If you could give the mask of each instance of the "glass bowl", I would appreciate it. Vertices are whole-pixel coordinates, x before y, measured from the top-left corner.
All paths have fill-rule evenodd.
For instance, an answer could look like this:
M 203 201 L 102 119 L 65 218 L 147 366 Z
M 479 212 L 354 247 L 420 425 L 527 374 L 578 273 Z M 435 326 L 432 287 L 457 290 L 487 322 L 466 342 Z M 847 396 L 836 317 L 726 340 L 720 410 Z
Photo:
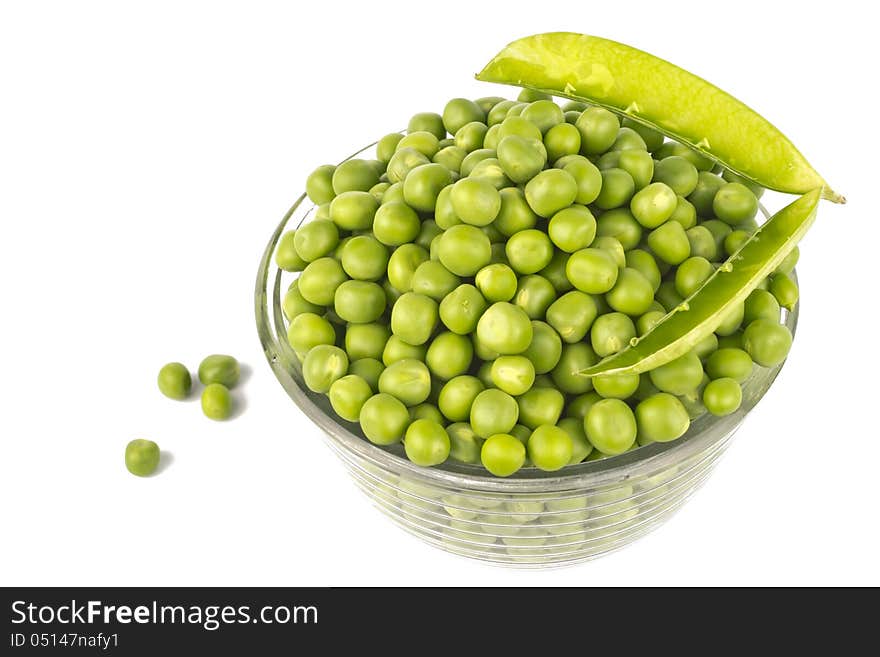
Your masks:
M 470 558 L 517 567 L 542 567 L 572 564 L 595 558 L 631 543 L 666 521 L 704 482 L 747 415 L 767 391 L 782 367 L 756 367 L 744 385 L 741 409 L 721 419 L 706 414 L 692 422 L 687 433 L 675 442 L 651 444 L 615 457 L 568 466 L 555 474 L 525 467 L 510 478 L 495 478 L 479 466 L 448 461 L 438 467 L 424 468 L 408 461 L 401 445 L 379 447 L 364 439 L 357 425 L 336 417 L 325 395 L 312 392 L 304 385 L 300 364 L 286 338 L 287 324 L 281 308 L 282 295 L 296 275 L 279 270 L 273 258 L 281 233 L 308 220 L 314 208 L 303 193 L 285 215 L 271 236 L 260 263 L 256 282 L 255 305 L 258 332 L 266 357 L 276 377 L 300 410 L 321 429 L 326 441 L 348 470 L 356 485 L 369 496 L 375 506 L 408 532 L 441 549 Z M 798 312 L 797 305 L 792 312 L 783 311 L 783 322 L 794 334 Z M 368 154 L 373 144 L 351 156 Z

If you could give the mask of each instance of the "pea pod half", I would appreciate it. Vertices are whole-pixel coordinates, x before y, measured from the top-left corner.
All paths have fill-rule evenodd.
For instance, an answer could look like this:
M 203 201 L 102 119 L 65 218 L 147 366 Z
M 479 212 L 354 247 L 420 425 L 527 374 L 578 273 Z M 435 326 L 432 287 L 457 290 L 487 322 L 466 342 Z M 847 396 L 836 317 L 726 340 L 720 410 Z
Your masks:
M 821 187 L 823 198 L 844 204 L 845 198 L 832 190 L 787 137 L 760 115 L 732 96 L 699 77 L 662 59 L 623 44 L 597 37 L 574 33 L 559 32 L 534 35 L 510 43 L 476 76 L 478 80 L 509 84 L 588 102 L 625 115 L 691 147 L 759 185 L 781 192 L 802 194 Z
M 642 336 L 633 339 L 628 347 L 580 373 L 586 376 L 606 374 L 640 373 L 654 369 L 682 355 L 715 330 L 731 309 L 743 302 L 762 280 L 772 273 L 797 244 L 813 223 L 820 198 L 820 189 L 815 189 L 797 199 L 774 215 L 693 294 L 669 313 L 649 331 Z

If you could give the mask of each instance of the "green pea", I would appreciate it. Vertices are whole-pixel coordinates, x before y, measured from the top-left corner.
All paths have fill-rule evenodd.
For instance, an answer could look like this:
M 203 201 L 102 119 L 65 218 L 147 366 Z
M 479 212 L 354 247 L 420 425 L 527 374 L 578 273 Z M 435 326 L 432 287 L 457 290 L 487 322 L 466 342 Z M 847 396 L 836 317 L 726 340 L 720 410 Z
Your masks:
M 452 183 L 452 177 L 449 170 L 441 164 L 429 163 L 417 167 L 411 170 L 403 182 L 403 188 L 404 198 L 407 204 L 416 210 L 427 213 L 434 211 L 438 196 L 441 190 Z
M 537 319 L 545 316 L 547 310 L 556 297 L 556 291 L 552 283 L 542 276 L 533 274 L 522 277 L 519 282 L 513 303 L 524 311 L 530 319 Z
M 391 185 L 389 182 L 379 182 L 367 191 L 372 195 L 381 204 L 385 193 Z
M 415 359 L 403 359 L 387 366 L 380 375 L 378 384 L 380 392 L 392 395 L 408 406 L 413 406 L 421 403 L 428 399 L 431 391 L 431 374 L 425 363 Z
M 336 413 L 345 420 L 352 422 L 357 422 L 363 405 L 373 394 L 370 386 L 365 379 L 354 374 L 349 374 L 337 380 L 330 386 L 328 394 L 331 405 Z
M 391 332 L 386 325 L 375 323 L 365 323 L 363 324 L 350 324 L 347 328 L 345 335 L 345 349 L 351 361 L 364 358 L 380 359 Z
M 308 388 L 314 392 L 327 393 L 333 383 L 347 373 L 349 361 L 345 351 L 333 345 L 320 344 L 311 348 L 306 355 L 302 365 L 303 377 Z
M 677 222 L 668 221 L 652 231 L 647 238 L 648 245 L 655 254 L 666 263 L 673 265 L 680 264 L 690 256 L 690 243 L 684 228 Z
M 751 322 L 744 331 L 742 339 L 743 347 L 749 354 L 755 362 L 764 367 L 773 367 L 783 362 L 787 356 L 792 344 L 792 336 L 790 330 L 785 326 L 766 319 L 758 319 Z
M 430 249 L 430 245 L 434 239 L 443 233 L 443 229 L 437 226 L 436 222 L 430 219 L 427 219 L 421 223 L 421 227 L 419 233 L 416 238 L 415 243 L 426 249 Z
M 635 326 L 631 318 L 619 311 L 600 315 L 593 323 L 590 334 L 590 342 L 595 353 L 601 358 L 618 352 L 627 347 L 632 339 L 636 337 L 636 331 Z
M 736 348 L 723 348 L 716 351 L 710 355 L 706 363 L 706 371 L 711 379 L 728 378 L 733 379 L 739 383 L 743 383 L 751 374 L 753 367 L 753 360 L 746 351 Z
M 749 295 L 745 301 L 743 323 L 747 326 L 757 319 L 767 319 L 772 321 L 778 323 L 780 316 L 780 305 L 775 296 L 770 291 L 759 289 L 755 289 Z
M 732 378 L 720 378 L 710 382 L 703 391 L 702 400 L 707 410 L 714 415 L 719 416 L 723 416 L 728 415 L 736 411 L 740 406 L 742 402 L 742 391 L 739 383 Z
M 378 380 L 385 367 L 383 363 L 376 359 L 370 358 L 363 358 L 350 362 L 349 368 L 349 374 L 358 376 L 367 382 L 373 393 L 378 392 Z
M 206 357 L 201 361 L 198 370 L 198 375 L 200 382 L 204 385 L 209 385 L 212 383 L 219 383 L 229 388 L 234 387 L 238 382 L 240 378 L 240 367 L 238 361 L 232 356 L 220 354 L 214 354 Z
M 721 321 L 714 331 L 720 336 L 729 335 L 739 330 L 744 316 L 744 303 L 739 303 L 734 306 L 723 316 Z
M 572 454 L 567 464 L 572 465 L 582 462 L 593 449 L 586 436 L 582 419 L 573 417 L 566 417 L 559 421 L 557 426 L 568 435 L 572 445 Z
M 334 198 L 335 194 L 332 183 L 333 176 L 336 169 L 335 165 L 321 165 L 311 172 L 307 178 L 306 185 L 306 193 L 310 200 L 317 205 L 328 203 Z
M 640 272 L 644 278 L 648 280 L 655 292 L 659 287 L 663 279 L 656 261 L 650 253 L 641 249 L 634 249 L 626 252 L 626 267 L 634 269 Z
M 404 136 L 398 144 L 396 150 L 401 150 L 407 148 L 411 148 L 421 153 L 430 160 L 440 149 L 439 140 L 436 135 L 424 130 L 410 132 Z
M 726 254 L 730 256 L 737 252 L 751 237 L 751 233 L 741 230 L 734 230 L 724 238 L 723 247 Z
M 377 159 L 382 162 L 387 166 L 394 154 L 400 141 L 404 135 L 396 132 L 390 133 L 384 136 L 377 142 L 376 151 Z
M 509 179 L 517 183 L 526 183 L 545 167 L 547 160 L 547 153 L 542 141 L 523 137 L 514 134 L 502 138 L 497 147 L 497 158 L 502 169 Z
M 603 153 L 613 145 L 617 137 L 620 126 L 618 118 L 612 113 L 604 108 L 590 107 L 583 112 L 575 124 L 581 135 L 581 152 L 586 155 L 593 155 Z
M 698 180 L 694 189 L 687 197 L 690 202 L 695 208 L 699 216 L 704 217 L 713 217 L 713 203 L 716 192 L 726 183 L 720 177 L 705 170 L 701 170 L 698 175 Z
M 463 150 L 465 154 L 484 147 L 484 139 L 489 129 L 487 125 L 479 121 L 472 121 L 460 127 L 455 134 L 455 144 L 459 149 Z
M 428 252 L 423 248 L 415 244 L 404 244 L 393 251 L 388 262 L 387 274 L 389 282 L 400 292 L 406 292 L 411 290 L 413 276 L 416 270 L 421 264 L 429 259 Z
M 607 293 L 606 299 L 611 308 L 616 311 L 635 316 L 640 315 L 647 311 L 653 302 L 654 292 L 652 283 L 636 269 L 625 267 L 619 271 L 618 277 L 613 288 Z
M 470 423 L 474 431 L 480 436 L 485 438 L 498 433 L 505 433 L 511 430 L 517 421 L 519 413 L 517 402 L 512 396 L 498 389 L 488 389 L 479 393 L 473 401 L 470 414 Z
M 388 250 L 381 242 L 368 235 L 359 235 L 348 240 L 341 249 L 341 264 L 344 271 L 353 279 L 368 281 L 377 281 L 386 273 L 389 255 Z
M 696 225 L 697 221 L 696 210 L 692 204 L 687 199 L 682 196 L 678 196 L 676 208 L 668 220 L 675 221 L 681 224 L 686 230 Z
M 192 385 L 192 381 L 191 376 L 186 366 L 178 362 L 172 362 L 163 366 L 159 371 L 157 381 L 160 392 L 168 398 L 176 400 L 182 400 L 188 397 L 191 391 Z
M 542 277 L 549 281 L 557 293 L 561 294 L 572 290 L 573 286 L 566 276 L 566 269 L 569 257 L 569 253 L 559 250 L 555 250 L 550 262 L 546 267 L 539 272 Z
M 381 203 L 386 204 L 394 202 L 404 202 L 403 193 L 403 185 L 399 182 L 395 182 L 388 187 L 383 195 Z M 329 218 L 329 203 L 328 205 L 327 218 Z
M 659 160 L 663 160 L 675 156 L 681 157 L 692 163 L 699 172 L 708 172 L 712 169 L 714 164 L 711 160 L 695 150 L 682 144 L 672 141 L 663 144 L 655 153 L 655 157 Z
M 324 312 L 322 308 L 305 300 L 299 289 L 299 282 L 295 279 L 285 294 L 282 300 L 282 309 L 284 314 L 287 319 L 292 321 L 297 315 L 307 312 L 317 314 Z
M 726 223 L 733 225 L 752 219 L 756 216 L 758 209 L 758 200 L 751 190 L 744 185 L 734 182 L 721 184 L 714 197 L 712 206 L 715 216 Z
M 443 139 L 446 135 L 446 131 L 443 118 L 438 114 L 431 112 L 423 112 L 413 115 L 408 124 L 407 131 L 410 134 L 415 132 L 424 131 L 428 132 L 438 139 Z
M 426 362 L 432 374 L 442 380 L 448 380 L 465 373 L 470 367 L 473 357 L 473 347 L 470 338 L 451 332 L 443 332 L 436 336 L 431 343 L 426 354 Z
M 654 182 L 637 192 L 632 198 L 630 204 L 630 209 L 633 215 L 640 224 L 646 228 L 656 228 L 668 220 L 678 205 L 678 198 L 672 188 L 661 182 Z
M 551 376 L 556 386 L 563 392 L 569 394 L 582 394 L 589 391 L 593 388 L 592 379 L 581 374 L 582 371 L 598 363 L 598 358 L 594 350 L 587 344 L 583 342 L 564 345 L 559 361 L 552 371 Z
M 512 115 L 509 113 L 507 117 L 502 121 L 498 132 L 499 142 L 508 136 L 516 136 L 541 142 L 542 140 L 542 134 L 540 129 L 535 124 L 521 116 Z
M 398 299 L 392 309 L 391 318 L 391 327 L 392 333 L 411 345 L 421 345 L 428 341 L 436 325 L 438 318 L 438 305 L 436 301 L 424 295 L 411 292 L 407 292 Z
M 670 187 L 677 195 L 685 197 L 692 193 L 697 185 L 698 179 L 698 172 L 695 166 L 685 158 L 680 156 L 671 156 L 659 161 L 655 166 L 653 180 L 664 183 Z
M 573 450 L 572 440 L 568 433 L 559 427 L 547 424 L 538 426 L 529 437 L 527 447 L 528 455 L 534 465 L 540 469 L 547 471 L 556 471 L 569 464 L 572 458 Z
M 411 421 L 422 419 L 435 422 L 445 427 L 446 421 L 436 406 L 427 402 L 409 408 Z
M 702 257 L 695 256 L 683 261 L 676 271 L 674 280 L 677 292 L 683 297 L 689 297 L 696 292 L 715 271 L 715 269 L 711 262 Z
M 721 253 L 725 239 L 732 231 L 731 227 L 717 219 L 710 220 L 704 221 L 700 225 L 710 231 L 715 241 L 717 250 Z
M 742 184 L 748 188 L 757 199 L 760 199 L 763 194 L 765 189 L 756 183 L 736 174 L 729 170 L 725 169 L 722 173 L 722 176 L 725 181 L 732 182 L 736 182 Z
M 389 445 L 399 442 L 403 437 L 406 429 L 410 423 L 410 415 L 405 405 L 390 394 L 380 393 L 369 398 L 363 405 L 360 412 L 359 421 L 362 430 L 367 439 L 378 445 Z
M 531 361 L 536 374 L 544 374 L 551 371 L 557 364 L 562 352 L 562 343 L 558 333 L 546 323 L 538 321 L 532 321 L 532 338 L 527 349 L 521 354 Z
M 442 148 L 436 153 L 432 159 L 433 162 L 443 166 L 453 174 L 459 173 L 463 161 L 467 154 L 467 151 L 455 145 Z
M 521 117 L 531 122 L 538 127 L 541 132 L 546 134 L 553 127 L 564 123 L 564 117 L 562 109 L 554 102 L 548 99 L 540 99 L 530 103 L 522 111 Z
M 602 182 L 601 189 L 594 202 L 597 207 L 604 210 L 608 210 L 623 206 L 629 203 L 635 193 L 635 184 L 631 175 L 626 171 L 620 168 L 612 168 L 601 171 Z
M 565 401 L 563 394 L 557 389 L 550 387 L 534 387 L 516 399 L 519 411 L 519 423 L 531 429 L 545 424 L 556 425 L 561 415 Z
M 579 153 L 581 144 L 581 138 L 580 133 L 574 125 L 564 122 L 555 125 L 549 128 L 544 135 L 544 144 L 547 154 L 547 158 L 551 163 L 566 155 L 575 154 Z
M 445 429 L 440 423 L 427 419 L 417 419 L 409 425 L 405 433 L 404 444 L 406 455 L 414 463 L 421 466 L 428 467 L 441 464 L 448 458 L 451 446 L 449 437 Z
M 546 233 L 535 229 L 529 229 L 517 233 L 509 238 L 506 245 L 505 252 L 511 267 L 520 274 L 534 274 L 548 265 L 553 255 L 553 245 Z
M 633 249 L 640 243 L 642 235 L 642 227 L 629 210 L 625 208 L 617 208 L 603 213 L 598 220 L 596 234 L 600 237 L 612 237 L 618 240 L 626 252 Z
M 590 161 L 582 157 L 565 163 L 561 168 L 575 179 L 577 193 L 574 200 L 577 204 L 586 205 L 594 202 L 600 194 L 603 182 L 603 178 L 598 168 Z M 573 158 L 578 156 L 570 156 Z M 561 163 L 561 159 L 557 164 Z
M 337 315 L 345 321 L 353 323 L 367 323 L 376 321 L 385 311 L 386 301 L 385 293 L 381 286 L 375 283 L 357 280 L 348 280 L 339 285 L 335 292 L 334 303 L 334 309 Z
M 347 230 L 365 230 L 371 228 L 375 214 L 379 206 L 379 202 L 367 191 L 345 191 L 336 196 L 330 205 L 330 215 L 333 222 L 340 228 Z
M 588 208 L 582 205 L 575 204 L 563 209 L 555 213 L 549 221 L 547 229 L 550 240 L 559 248 L 566 252 L 571 253 L 587 247 L 591 244 L 597 233 L 597 222 Z M 511 240 L 518 236 L 514 235 Z
M 638 132 L 628 127 L 621 127 L 610 150 L 615 151 L 621 151 L 634 150 L 647 151 L 647 145 Z
M 296 231 L 291 230 L 284 233 L 279 240 L 275 255 L 275 262 L 280 269 L 291 272 L 303 271 L 308 263 L 300 257 L 295 248 L 295 235 Z
M 483 138 L 482 148 L 493 150 L 496 150 L 501 138 L 501 128 L 500 124 L 496 124 L 489 127 Z
M 626 262 L 624 249 L 620 241 L 613 237 L 607 236 L 595 237 L 591 247 L 602 250 L 609 254 L 617 267 L 621 268 L 625 267 Z
M 447 229 L 439 239 L 438 250 L 439 259 L 447 269 L 459 276 L 474 276 L 478 270 L 490 263 L 491 255 L 491 244 L 489 238 L 475 226 L 464 224 L 460 224 Z
M 635 413 L 638 431 L 638 439 L 640 446 L 653 442 L 668 442 L 677 439 L 686 433 L 690 424 L 690 418 L 687 411 L 681 401 L 671 394 L 659 392 L 643 400 L 636 406 Z
M 699 257 L 711 262 L 715 260 L 718 254 L 718 250 L 714 236 L 705 226 L 697 225 L 685 230 L 690 247 L 691 256 L 695 257 Z
M 640 123 L 628 117 L 624 117 L 621 123 L 623 127 L 629 128 L 636 132 L 641 137 L 645 144 L 648 151 L 656 151 L 664 144 L 664 138 L 663 134 L 656 130 Z
M 450 441 L 450 450 L 449 457 L 456 461 L 464 463 L 480 463 L 480 452 L 482 445 L 482 441 L 475 433 L 467 422 L 457 422 L 446 427 L 446 431 Z
M 453 207 L 451 193 L 454 186 L 447 186 L 438 194 L 434 215 L 437 226 L 443 230 L 462 223 L 461 219 L 456 213 Z
M 599 375 L 592 378 L 593 386 L 596 392 L 604 398 L 626 399 L 634 395 L 638 388 L 640 383 L 640 376 L 636 373 L 624 373 L 622 374 L 611 374 Z
M 454 135 L 464 126 L 472 122 L 486 122 L 486 111 L 473 101 L 463 98 L 454 98 L 447 103 L 443 111 L 442 120 L 442 124 L 447 132 Z
M 350 159 L 338 165 L 333 172 L 331 180 L 333 191 L 337 196 L 346 192 L 355 191 L 366 192 L 379 181 L 379 174 L 371 163 L 362 159 Z
M 474 331 L 480 318 L 487 306 L 485 299 L 475 287 L 469 284 L 462 284 L 444 297 L 439 306 L 439 316 L 444 325 L 454 333 L 465 335 Z
M 649 311 L 641 315 L 636 322 L 636 327 L 638 335 L 644 335 L 666 315 L 665 311 L 655 310 L 649 310 Z
M 564 170 L 554 169 L 549 169 L 540 172 L 525 184 L 525 197 L 528 204 L 537 215 L 544 217 L 549 217 L 572 204 L 578 195 L 578 186 L 573 176 Z
M 331 323 L 322 317 L 312 313 L 301 313 L 290 324 L 287 332 L 288 342 L 300 358 L 304 358 L 306 353 L 313 347 L 322 344 L 333 345 L 336 339 L 336 333 Z M 213 379 L 207 383 L 216 381 L 222 383 L 224 379 Z M 201 379 L 201 367 L 200 369 L 200 381 Z
M 724 336 L 718 335 L 717 337 L 718 349 L 727 348 L 735 348 L 739 349 L 743 348 L 742 336 L 744 332 L 738 331 Z
M 477 324 L 476 330 L 479 340 L 488 348 L 500 354 L 519 354 L 527 349 L 532 339 L 532 327 L 528 316 L 522 308 L 507 302 L 496 302 L 489 307 L 480 318 Z
M 564 342 L 569 343 L 580 342 L 588 332 L 598 312 L 595 302 L 590 295 L 578 291 L 571 291 L 561 296 L 549 306 L 546 312 L 546 319 L 548 324 L 553 327 Z
M 329 220 L 314 220 L 303 225 L 296 232 L 294 238 L 294 245 L 297 253 L 302 260 L 310 262 L 329 254 L 334 250 L 339 241 L 339 233 L 336 224 Z
M 603 294 L 613 288 L 618 276 L 618 267 L 612 257 L 606 251 L 596 248 L 586 248 L 575 252 L 569 259 L 566 268 L 567 277 L 578 290 L 592 294 Z
M 134 475 L 143 477 L 148 476 L 154 473 L 159 465 L 160 457 L 160 450 L 156 442 L 145 439 L 135 439 L 126 444 L 125 455 L 125 464 L 128 471 Z
M 635 442 L 637 431 L 637 424 L 636 419 L 632 411 L 626 403 L 617 399 L 604 399 L 597 402 L 591 407 L 584 420 L 584 426 L 587 437 L 592 445 L 603 454 L 610 455 L 620 454 L 630 449 Z
M 702 364 L 698 356 L 691 351 L 670 362 L 653 369 L 649 373 L 650 380 L 659 390 L 675 395 L 683 395 L 693 391 L 700 385 L 704 374 Z
M 501 202 L 499 210 L 493 224 L 502 234 L 509 237 L 521 231 L 533 228 L 536 224 L 537 216 L 527 203 L 524 193 L 521 189 L 513 187 L 500 190 L 499 194 Z
M 719 338 L 713 333 L 711 333 L 697 343 L 692 349 L 697 356 L 703 361 L 710 357 L 719 347 Z
M 410 172 L 417 167 L 429 163 L 430 159 L 423 153 L 411 147 L 405 147 L 401 148 L 399 143 L 397 149 L 388 163 L 386 175 L 391 183 L 402 183 Z
M 522 467 L 525 461 L 526 449 L 521 442 L 509 434 L 500 433 L 488 437 L 482 445 L 480 457 L 483 465 L 489 472 L 496 476 L 505 477 L 512 475 Z
M 479 163 L 486 160 L 496 158 L 496 150 L 484 148 L 473 151 L 466 156 L 462 162 L 460 169 L 460 173 L 463 178 L 469 176 Z
M 438 399 L 438 406 L 441 412 L 445 417 L 454 422 L 464 422 L 469 420 L 471 408 L 477 395 L 486 388 L 477 377 L 466 375 L 461 375 L 452 378 L 441 388 Z
M 488 302 L 508 301 L 514 297 L 517 287 L 517 278 L 515 273 L 508 265 L 498 263 L 485 266 L 477 272 L 475 279 L 476 286 Z
M 441 262 L 429 260 L 420 264 L 414 273 L 411 281 L 412 291 L 432 298 L 437 301 L 441 301 L 461 284 L 461 279 L 445 268 Z
M 501 356 L 493 361 L 490 372 L 490 377 L 497 388 L 513 396 L 521 395 L 531 388 L 535 378 L 535 369 L 530 360 L 524 356 Z
M 427 352 L 427 346 L 423 344 L 421 345 L 412 345 L 405 342 L 398 336 L 392 334 L 387 341 L 382 354 L 382 361 L 386 367 L 401 360 L 408 359 L 424 360 Z
M 656 300 L 661 303 L 664 308 L 670 311 L 682 303 L 683 299 L 678 293 L 675 286 L 674 281 L 666 280 L 661 283 L 655 294 Z
M 773 295 L 781 307 L 792 310 L 799 298 L 799 290 L 797 284 L 785 274 L 776 274 L 770 278 L 769 292 Z

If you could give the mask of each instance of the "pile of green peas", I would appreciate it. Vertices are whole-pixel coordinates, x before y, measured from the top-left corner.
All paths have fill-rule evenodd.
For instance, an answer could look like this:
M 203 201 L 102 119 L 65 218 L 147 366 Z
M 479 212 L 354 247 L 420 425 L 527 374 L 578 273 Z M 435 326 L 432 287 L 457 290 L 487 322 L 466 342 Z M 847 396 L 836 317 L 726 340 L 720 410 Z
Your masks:
M 379 446 L 401 443 L 412 462 L 430 467 L 448 460 L 481 464 L 496 476 L 510 476 L 526 465 L 553 472 L 571 464 L 617 455 L 650 443 L 675 440 L 686 432 L 692 420 L 707 412 L 721 417 L 736 411 L 742 403 L 742 387 L 755 366 L 773 367 L 786 359 L 792 338 L 780 315 L 797 302 L 798 290 L 790 275 L 798 259 L 797 249 L 708 336 L 680 358 L 646 373 L 584 377 L 580 372 L 624 348 L 689 296 L 757 230 L 758 200 L 763 190 L 719 168 L 696 151 L 605 109 L 570 100 L 561 106 L 545 95 L 524 91 L 516 102 L 496 97 L 449 100 L 442 113 L 414 114 L 405 133 L 390 133 L 377 142 L 375 159 L 356 159 L 316 168 L 306 180 L 307 195 L 315 205 L 310 221 L 281 235 L 275 257 L 280 269 L 300 273 L 282 300 L 290 344 L 300 361 L 306 386 L 326 395 L 340 419 L 358 424 L 365 438 Z

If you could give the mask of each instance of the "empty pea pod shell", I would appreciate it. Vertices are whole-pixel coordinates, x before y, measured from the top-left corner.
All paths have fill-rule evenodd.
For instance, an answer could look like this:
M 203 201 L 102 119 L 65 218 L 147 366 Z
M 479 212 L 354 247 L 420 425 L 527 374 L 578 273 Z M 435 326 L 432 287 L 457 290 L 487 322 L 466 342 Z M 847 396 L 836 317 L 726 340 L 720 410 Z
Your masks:
M 815 189 L 797 199 L 774 215 L 697 290 L 669 313 L 641 337 L 633 339 L 626 348 L 595 365 L 580 372 L 584 376 L 646 372 L 667 363 L 688 352 L 696 344 L 714 331 L 730 309 L 743 301 L 757 285 L 776 269 L 812 225 L 820 198 L 820 189 Z
M 558 32 L 533 35 L 513 42 L 496 55 L 476 77 L 482 81 L 508 84 L 591 103 L 624 115 L 683 143 L 761 186 L 785 193 L 803 194 L 820 187 L 824 198 L 841 204 L 846 199 L 832 189 L 784 134 L 756 112 L 729 94 L 690 72 L 645 52 L 611 40 L 576 33 Z

